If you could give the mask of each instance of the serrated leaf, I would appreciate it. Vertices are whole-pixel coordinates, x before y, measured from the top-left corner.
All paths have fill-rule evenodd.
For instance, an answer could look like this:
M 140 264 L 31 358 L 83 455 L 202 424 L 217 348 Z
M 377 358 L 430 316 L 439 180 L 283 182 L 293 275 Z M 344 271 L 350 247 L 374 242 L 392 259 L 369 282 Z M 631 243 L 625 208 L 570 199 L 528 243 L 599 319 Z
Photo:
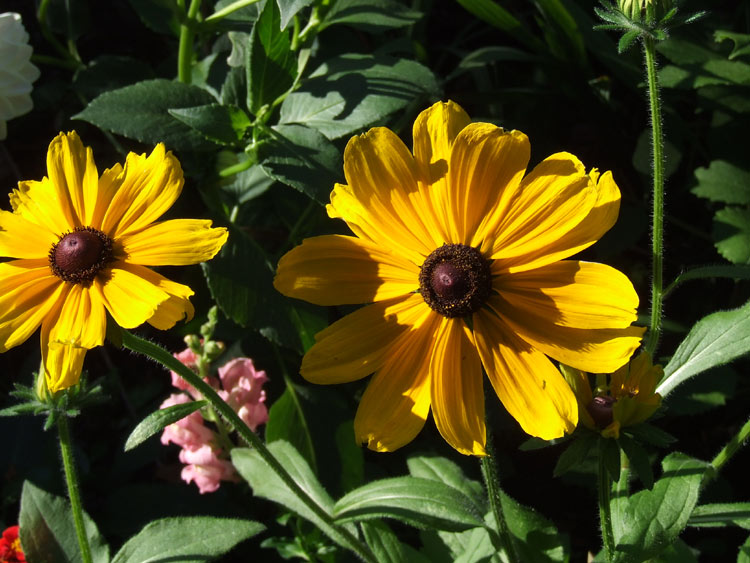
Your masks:
M 280 124 L 299 124 L 314 128 L 330 139 L 341 137 L 382 121 L 390 114 L 400 110 L 416 100 L 439 97 L 440 89 L 432 72 L 417 62 L 380 55 L 346 54 L 326 61 L 319 67 L 293 92 L 282 102 Z
M 280 14 L 277 3 L 271 0 L 267 2 L 252 30 L 247 50 L 246 68 L 248 89 L 247 107 L 256 116 L 263 106 L 271 104 L 292 86 L 297 72 L 297 56 L 291 49 L 291 43 L 288 32 L 281 29 Z
M 272 178 L 300 191 L 321 204 L 326 204 L 330 198 L 330 193 L 335 183 L 342 179 L 342 158 L 339 150 L 318 131 L 301 125 L 277 125 L 272 128 L 273 134 L 258 148 L 258 155 L 262 169 Z
M 207 92 L 194 86 L 162 79 L 145 81 L 100 95 L 88 104 L 84 110 L 71 118 L 88 122 L 104 130 L 119 134 L 149 144 L 163 142 L 170 148 L 178 150 L 193 151 L 209 150 L 217 146 L 205 139 L 200 133 L 171 116 L 168 110 L 199 106 L 212 103 L 216 100 Z
M 750 503 L 719 503 L 696 506 L 692 513 L 688 522 L 688 526 L 699 527 L 722 527 L 731 525 L 746 529 L 750 529 Z
M 712 201 L 717 201 L 732 204 L 750 204 L 750 172 L 732 163 L 720 160 L 713 160 L 707 168 L 697 168 L 694 173 L 699 184 L 690 191 L 698 196 L 706 198 Z
M 676 540 L 686 525 L 689 517 L 697 501 L 702 479 L 709 464 L 680 453 L 672 453 L 662 461 L 663 474 L 651 491 L 645 490 L 631 495 L 627 500 L 625 511 L 628 524 L 623 535 L 615 538 L 616 548 L 613 559 L 613 563 L 621 563 L 646 560 L 657 555 Z
M 711 368 L 725 364 L 747 353 L 750 349 L 750 302 L 744 306 L 734 310 L 710 314 L 697 322 L 679 346 L 664 370 L 664 378 L 655 391 L 665 397 L 678 385 L 688 379 Z
M 206 405 L 208 401 L 202 400 L 172 406 L 153 412 L 141 421 L 131 433 L 127 439 L 124 447 L 124 451 L 128 451 L 134 448 L 155 434 L 161 431 L 168 425 L 178 421 Z
M 382 32 L 388 29 L 403 27 L 414 23 L 422 17 L 422 12 L 411 9 L 402 3 L 391 0 L 368 0 L 364 2 L 360 0 L 337 0 L 333 4 L 321 23 L 320 30 L 336 24 L 345 24 L 372 33 Z
M 654 477 L 647 452 L 642 448 L 638 442 L 629 437 L 626 434 L 622 433 L 617 441 L 630 462 L 630 464 L 646 489 L 652 489 L 654 482 Z
M 27 560 L 31 562 L 36 561 L 51 563 L 78 563 L 83 561 L 77 539 L 75 525 L 70 504 L 67 500 L 46 492 L 26 480 L 23 485 L 19 518 L 20 534 L 21 541 Z M 83 517 L 84 526 L 89 542 L 93 563 L 109 563 L 109 548 L 104 539 L 100 534 L 93 520 L 84 512 Z
M 481 483 L 468 479 L 460 467 L 449 459 L 435 455 L 415 455 L 408 457 L 407 462 L 409 473 L 414 477 L 429 479 L 443 483 L 461 492 L 472 501 L 477 511 L 482 514 L 487 510 L 484 486 Z
M 459 531 L 483 525 L 483 521 L 477 512 L 473 502 L 467 496 L 455 489 L 432 480 L 412 477 L 395 477 L 371 482 L 347 494 L 336 503 L 333 512 L 338 521 L 360 521 L 386 517 L 397 519 L 415 526 L 442 530 Z
M 280 24 L 282 30 L 286 29 L 292 18 L 304 8 L 313 4 L 314 0 L 276 0 L 280 11 Z
M 714 219 L 714 238 L 718 240 L 715 245 L 720 254 L 728 260 L 734 263 L 750 263 L 750 207 L 728 207 L 716 211 Z
M 156 563 L 168 561 L 179 561 L 183 563 L 203 563 L 216 558 L 226 553 L 239 543 L 256 535 L 265 529 L 264 525 L 258 522 L 238 519 L 195 516 L 167 518 L 148 523 L 136 536 L 129 539 L 122 547 L 113 559 L 111 563 Z
M 251 124 L 249 117 L 240 108 L 217 104 L 209 104 L 197 107 L 174 109 L 168 110 L 169 114 L 197 131 L 210 141 L 225 145 L 235 145 L 240 141 Z

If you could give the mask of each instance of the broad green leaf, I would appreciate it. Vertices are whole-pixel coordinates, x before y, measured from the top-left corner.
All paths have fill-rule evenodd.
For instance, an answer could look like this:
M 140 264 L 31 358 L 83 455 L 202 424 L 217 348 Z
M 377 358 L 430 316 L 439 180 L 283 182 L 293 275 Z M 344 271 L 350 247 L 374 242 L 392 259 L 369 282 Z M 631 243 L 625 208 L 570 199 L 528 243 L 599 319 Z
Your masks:
M 694 550 L 683 541 L 681 539 L 677 539 L 674 543 L 661 552 L 658 557 L 650 559 L 648 563 L 700 563 L 696 556 L 697 550 Z
M 270 105 L 291 87 L 297 74 L 297 62 L 296 55 L 292 50 L 288 31 L 281 29 L 279 8 L 275 1 L 267 1 L 264 8 L 251 33 L 247 52 L 246 65 L 248 91 L 247 106 L 252 113 L 257 115 L 263 106 Z
M 476 17 L 497 28 L 537 51 L 541 51 L 545 49 L 543 43 L 527 30 L 519 20 L 493 0 L 458 0 L 459 4 Z
M 76 72 L 74 76 L 73 83 L 75 90 L 87 99 L 92 99 L 105 92 L 146 80 L 154 78 L 154 71 L 148 64 L 140 60 L 129 57 L 122 56 L 102 55 L 88 63 L 86 67 Z
M 584 463 L 591 453 L 596 449 L 599 438 L 597 433 L 585 431 L 578 431 L 558 459 L 553 474 L 555 477 L 559 476 Z
M 90 123 L 104 130 L 119 134 L 149 144 L 163 142 L 170 148 L 178 150 L 193 151 L 209 150 L 217 146 L 206 140 L 202 134 L 171 116 L 169 110 L 210 104 L 216 101 L 209 93 L 197 87 L 163 79 L 156 79 L 142 82 L 116 90 L 104 93 L 89 103 L 85 109 L 73 117 Z
M 352 545 L 348 536 L 344 535 L 338 527 L 333 527 L 321 517 L 321 513 L 331 514 L 334 502 L 315 476 L 307 463 L 290 443 L 283 441 L 275 441 L 267 446 L 280 465 L 287 471 L 297 484 L 306 493 L 317 508 L 313 508 L 301 499 L 278 475 L 266 462 L 257 451 L 245 448 L 236 448 L 231 451 L 232 462 L 241 476 L 251 485 L 254 494 L 279 504 L 311 522 L 338 544 L 351 549 Z
M 467 496 L 455 489 L 433 480 L 411 477 L 396 477 L 371 482 L 347 494 L 338 501 L 334 508 L 334 514 L 338 521 L 358 521 L 389 517 L 420 527 L 457 531 L 484 525 L 472 501 Z
M 237 145 L 241 141 L 251 124 L 250 119 L 244 111 L 237 107 L 215 104 L 209 104 L 202 106 L 168 110 L 169 114 L 197 131 L 210 141 L 225 145 Z
M 502 505 L 509 531 L 516 539 L 516 547 L 521 560 L 531 563 L 567 562 L 570 556 L 568 538 L 560 533 L 552 522 L 531 508 L 522 505 L 504 493 L 501 493 Z
M 677 441 L 675 437 L 656 426 L 646 423 L 643 423 L 627 427 L 626 433 L 640 442 L 647 443 L 660 448 L 664 448 Z
M 414 477 L 429 479 L 443 483 L 461 492 L 471 500 L 480 514 L 485 512 L 487 503 L 484 488 L 481 483 L 468 479 L 458 465 L 446 458 L 435 455 L 416 455 L 408 458 L 407 463 L 410 474 Z
M 321 22 L 320 31 L 334 24 L 345 24 L 372 33 L 381 32 L 386 29 L 403 27 L 414 23 L 422 17 L 422 13 L 411 9 L 403 3 L 392 0 L 336 0 Z
M 282 30 L 286 29 L 293 17 L 306 7 L 312 5 L 315 0 L 276 0 L 280 11 L 280 25 Z
M 65 563 L 79 563 L 83 561 L 80 552 L 70 503 L 65 499 L 49 493 L 37 487 L 27 480 L 23 485 L 19 521 L 21 542 L 28 562 Z M 84 512 L 83 516 L 84 526 L 89 542 L 93 563 L 109 563 L 109 548 L 91 518 Z
M 240 205 L 257 197 L 266 192 L 275 181 L 268 177 L 259 166 L 255 165 L 249 168 L 231 176 L 219 183 L 220 188 L 230 202 L 229 206 Z M 225 162 L 224 166 L 229 166 L 237 164 L 239 162 L 235 155 L 231 155 Z M 219 158 L 222 157 L 220 153 Z
M 692 513 L 688 522 L 688 526 L 701 527 L 713 527 L 736 526 L 746 529 L 750 529 L 750 503 L 745 502 L 743 503 L 721 503 L 696 506 Z
M 613 559 L 614 563 L 642 561 L 657 555 L 676 540 L 686 525 L 697 501 L 701 483 L 708 464 L 679 453 L 672 453 L 662 461 L 663 474 L 651 491 L 645 490 L 631 495 L 627 500 L 625 510 L 627 524 L 622 536 L 615 536 L 616 548 Z
M 670 416 L 690 416 L 708 411 L 712 409 L 724 406 L 728 401 L 736 396 L 736 390 L 740 377 L 734 368 L 725 365 L 717 368 L 713 368 L 712 377 L 694 378 L 686 382 L 670 395 L 668 409 Z
M 714 33 L 714 40 L 717 42 L 721 42 L 728 39 L 732 41 L 734 45 L 732 52 L 727 56 L 731 60 L 740 57 L 750 55 L 750 35 L 723 30 L 716 30 Z
M 737 563 L 750 563 L 750 536 L 743 544 L 740 548 L 737 559 Z
M 208 401 L 202 400 L 176 405 L 155 411 L 142 420 L 130 434 L 125 444 L 124 451 L 128 451 L 134 448 L 146 440 L 150 437 L 164 429 L 168 425 L 178 421 L 206 405 Z
M 664 378 L 655 391 L 665 397 L 678 385 L 688 379 L 711 368 L 726 364 L 750 351 L 750 302 L 744 306 L 734 310 L 714 313 L 698 321 L 681 343 L 664 370 Z
M 474 528 L 460 532 L 449 532 L 441 531 L 437 534 L 443 542 L 450 550 L 453 563 L 502 563 L 497 548 L 493 544 L 490 534 L 486 528 Z
M 722 256 L 733 263 L 750 263 L 750 207 L 727 207 L 717 211 L 714 218 L 715 232 L 714 236 L 718 241 L 715 246 Z
M 691 190 L 694 194 L 707 199 L 732 204 L 750 204 L 750 172 L 740 167 L 728 162 L 720 160 L 713 160 L 707 168 L 699 168 L 694 171 L 699 184 Z
M 122 547 L 113 559 L 111 563 L 157 563 L 169 561 L 179 561 L 183 563 L 201 563 L 217 559 L 239 543 L 256 535 L 265 529 L 264 525 L 258 522 L 238 519 L 195 516 L 166 518 L 149 523 L 135 536 L 129 539 Z
M 410 563 L 428 563 L 428 560 L 407 545 L 400 542 L 397 536 L 384 522 L 378 521 L 369 521 L 359 523 L 365 540 L 375 556 L 378 563 L 401 563 L 407 561 Z
M 301 125 L 277 125 L 272 128 L 273 134 L 259 146 L 258 154 L 262 168 L 273 179 L 295 188 L 321 204 L 327 203 L 335 183 L 343 179 L 340 151 L 318 131 Z
M 294 385 L 288 383 L 287 388 L 279 399 L 275 401 L 269 410 L 269 416 L 265 431 L 265 438 L 268 443 L 283 440 L 292 444 L 298 452 L 300 452 L 311 467 L 316 468 L 316 461 L 311 432 L 308 426 L 303 407 Z
M 389 115 L 421 99 L 427 100 L 439 96 L 440 90 L 435 77 L 430 70 L 417 62 L 380 55 L 347 54 L 326 61 L 301 83 L 300 87 L 286 98 L 281 106 L 280 124 L 301 124 L 318 130 L 330 140 L 353 133 L 373 124 L 380 123 Z
M 340 460 L 341 474 L 341 490 L 345 492 L 349 492 L 362 484 L 364 480 L 364 460 L 363 449 L 357 441 L 354 433 L 353 420 L 349 420 L 340 424 L 336 430 L 335 439 Z
M 617 441 L 630 462 L 630 464 L 646 489 L 651 489 L 654 484 L 654 477 L 647 452 L 643 448 L 639 443 L 628 436 L 624 433 L 622 433 Z

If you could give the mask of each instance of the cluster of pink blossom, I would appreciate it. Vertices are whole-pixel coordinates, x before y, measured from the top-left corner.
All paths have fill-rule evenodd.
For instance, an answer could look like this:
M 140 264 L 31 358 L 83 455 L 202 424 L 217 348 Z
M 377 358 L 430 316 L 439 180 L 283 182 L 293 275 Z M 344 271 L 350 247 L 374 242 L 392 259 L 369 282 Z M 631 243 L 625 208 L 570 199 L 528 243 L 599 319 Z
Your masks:
M 197 485 L 201 494 L 217 490 L 222 480 L 229 481 L 237 479 L 236 471 L 219 445 L 215 432 L 206 426 L 200 411 L 196 411 L 182 419 L 165 427 L 161 439 L 162 444 L 174 443 L 182 448 L 178 458 L 185 465 L 181 473 L 182 479 L 188 483 L 193 482 Z M 257 371 L 249 358 L 236 358 L 218 369 L 219 379 L 210 376 L 205 379 L 253 431 L 268 420 L 268 411 L 265 404 L 266 394 L 262 387 L 268 379 L 264 371 Z M 201 394 L 175 373 L 171 372 L 173 386 L 184 392 L 170 395 L 162 404 L 161 409 L 201 399 Z M 175 355 L 184 365 L 197 371 L 198 357 L 189 348 Z

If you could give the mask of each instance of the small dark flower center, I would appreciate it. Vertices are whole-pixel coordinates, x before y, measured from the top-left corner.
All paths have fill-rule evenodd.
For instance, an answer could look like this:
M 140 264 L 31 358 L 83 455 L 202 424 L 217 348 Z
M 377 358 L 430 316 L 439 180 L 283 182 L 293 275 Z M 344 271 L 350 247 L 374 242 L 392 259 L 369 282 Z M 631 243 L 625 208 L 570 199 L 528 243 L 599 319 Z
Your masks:
M 595 424 L 598 428 L 603 429 L 610 425 L 613 421 L 613 406 L 615 402 L 615 399 L 609 396 L 595 396 L 590 404 L 585 408 L 591 416 Z
M 78 227 L 73 231 L 62 235 L 57 243 L 53 245 L 49 253 L 49 261 L 51 269 L 55 275 L 67 282 L 87 284 L 91 282 L 99 271 L 112 259 L 112 240 L 105 234 L 91 227 Z
M 446 317 L 461 317 L 469 315 L 480 309 L 490 295 L 491 289 L 491 279 L 490 264 L 477 249 L 461 244 L 445 244 L 428 255 L 420 270 L 420 292 L 426 302 L 432 309 Z

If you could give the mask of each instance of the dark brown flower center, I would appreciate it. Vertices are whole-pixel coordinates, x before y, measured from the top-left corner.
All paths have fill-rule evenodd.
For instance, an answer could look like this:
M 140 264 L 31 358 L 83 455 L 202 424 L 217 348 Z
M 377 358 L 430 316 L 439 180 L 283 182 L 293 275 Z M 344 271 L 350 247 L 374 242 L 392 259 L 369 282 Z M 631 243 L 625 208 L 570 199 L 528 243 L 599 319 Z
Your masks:
M 64 234 L 49 252 L 49 261 L 51 269 L 55 275 L 67 282 L 87 284 L 91 282 L 99 271 L 112 259 L 112 240 L 105 234 L 91 227 L 77 227 L 74 231 Z
M 426 302 L 432 309 L 446 317 L 463 317 L 476 312 L 485 302 L 491 293 L 491 275 L 489 262 L 474 248 L 460 244 L 444 244 L 429 255 L 421 267 L 419 278 L 420 284 L 420 292 Z
M 615 402 L 615 399 L 609 396 L 596 396 L 589 405 L 587 405 L 586 409 L 591 416 L 595 424 L 598 428 L 603 429 L 610 425 L 613 421 L 613 406 Z

